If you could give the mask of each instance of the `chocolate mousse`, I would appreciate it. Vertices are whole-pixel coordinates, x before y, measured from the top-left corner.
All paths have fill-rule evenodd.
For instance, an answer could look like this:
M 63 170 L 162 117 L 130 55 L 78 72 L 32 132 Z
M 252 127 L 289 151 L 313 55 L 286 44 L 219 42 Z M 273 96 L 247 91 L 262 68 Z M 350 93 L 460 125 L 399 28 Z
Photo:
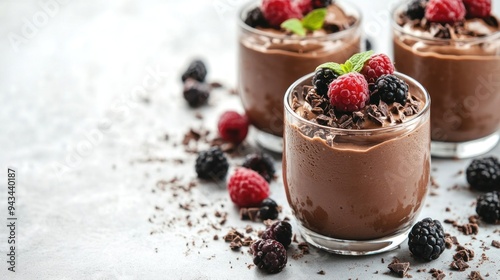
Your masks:
M 468 14 L 462 19 L 456 19 L 452 22 L 435 22 L 422 14 L 417 16 L 409 10 L 410 6 L 405 3 L 396 8 L 393 14 L 394 50 L 395 64 L 397 69 L 419 81 L 428 91 L 432 97 L 431 113 L 432 141 L 447 142 L 464 142 L 482 138 L 497 133 L 500 127 L 500 54 L 500 30 L 498 19 L 487 11 L 485 16 L 480 17 Z
M 343 4 L 341 0 L 328 6 L 324 23 L 321 29 L 307 32 L 304 36 L 298 35 L 286 30 L 269 27 L 256 15 L 257 26 L 248 26 L 249 21 L 246 15 L 251 16 L 251 11 L 257 9 L 255 3 L 243 9 L 241 14 L 239 42 L 239 85 L 241 100 L 251 123 L 259 130 L 281 137 L 283 133 L 283 96 L 286 90 L 294 81 L 325 61 L 344 61 L 352 55 L 360 50 L 360 39 L 361 33 L 359 12 L 351 7 Z

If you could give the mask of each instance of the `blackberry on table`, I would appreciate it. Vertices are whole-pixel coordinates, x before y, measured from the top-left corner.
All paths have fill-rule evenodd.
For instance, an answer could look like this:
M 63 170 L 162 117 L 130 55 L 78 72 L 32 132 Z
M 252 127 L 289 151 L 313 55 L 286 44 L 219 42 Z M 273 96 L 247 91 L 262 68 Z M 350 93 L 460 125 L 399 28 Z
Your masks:
M 383 75 L 376 80 L 374 87 L 373 95 L 377 94 L 381 100 L 389 104 L 396 102 L 401 103 L 399 104 L 404 104 L 408 96 L 409 87 L 407 83 L 394 75 L 390 74 L 385 74 L 387 75 Z
M 272 239 L 277 241 L 281 243 L 286 248 L 290 245 L 292 237 L 292 228 L 290 224 L 288 222 L 284 221 L 278 221 L 274 223 L 273 223 L 270 227 L 266 229 L 262 235 L 262 239 Z
M 494 192 L 489 192 L 482 195 L 478 197 L 477 202 L 476 208 L 476 212 L 485 222 L 492 223 L 496 223 L 500 222 L 500 203 L 499 192 L 493 191 Z
M 251 247 L 253 255 L 253 262 L 259 269 L 263 269 L 269 273 L 275 273 L 279 272 L 285 268 L 287 261 L 287 253 L 285 248 L 282 244 L 275 240 L 269 239 L 265 240 L 261 239 L 253 243 Z
M 417 222 L 413 227 L 409 234 L 408 242 L 409 248 L 412 253 L 415 257 L 420 258 L 427 261 L 430 261 L 438 258 L 445 249 L 444 231 L 441 224 L 438 220 L 433 220 L 430 218 L 426 218 L 421 221 Z
M 279 215 L 279 211 L 277 203 L 272 199 L 270 198 L 266 198 L 261 202 L 260 207 L 258 213 L 260 219 L 263 220 L 271 219 L 272 220 L 277 219 Z
M 267 27 L 268 23 L 264 16 L 264 15 L 260 7 L 256 7 L 248 12 L 246 17 L 244 21 L 246 24 L 252 27 Z
M 184 99 L 188 102 L 189 106 L 194 107 L 198 107 L 204 104 L 206 104 L 210 95 L 210 91 L 211 89 L 209 85 L 205 83 L 202 83 L 188 77 L 184 84 L 183 95 Z
M 466 177 L 468 182 L 472 188 L 483 191 L 500 190 L 500 163 L 496 157 L 490 156 L 492 157 L 487 157 L 473 160 L 470 164 L 466 170 Z
M 321 68 L 317 70 L 316 70 L 315 74 L 312 79 L 312 83 L 316 90 L 316 93 L 323 96 L 327 96 L 328 90 L 328 88 L 331 82 L 338 77 L 338 75 L 328 68 Z
M 209 180 L 220 180 L 224 179 L 227 173 L 229 166 L 228 162 L 225 156 L 219 147 L 214 147 L 208 150 L 200 152 L 196 160 L 195 169 L 197 174 L 199 178 Z
M 411 20 L 420 19 L 424 18 L 425 14 L 425 7 L 427 3 L 430 0 L 413 0 L 413 1 L 409 3 L 407 7 L 406 14 Z
M 200 60 L 195 60 L 190 63 L 190 64 L 187 69 L 182 75 L 182 81 L 184 82 L 189 78 L 191 78 L 200 82 L 203 82 L 205 79 L 207 74 L 207 70 L 205 64 Z
M 311 2 L 313 9 L 323 8 L 326 7 L 330 5 L 335 1 L 331 0 L 312 0 Z
M 254 153 L 246 156 L 244 162 L 242 166 L 253 170 L 259 173 L 267 182 L 271 182 L 275 174 L 275 169 L 274 165 L 273 160 L 270 156 L 264 153 Z

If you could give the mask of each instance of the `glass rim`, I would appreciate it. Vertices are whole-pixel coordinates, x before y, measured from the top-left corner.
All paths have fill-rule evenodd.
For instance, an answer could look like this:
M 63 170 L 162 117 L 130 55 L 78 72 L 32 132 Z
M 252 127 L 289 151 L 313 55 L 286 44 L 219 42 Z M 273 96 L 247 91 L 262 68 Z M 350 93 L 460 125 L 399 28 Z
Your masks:
M 397 77 L 402 78 L 406 81 L 416 86 L 423 94 L 426 101 L 422 110 L 415 115 L 411 120 L 391 126 L 369 129 L 358 129 L 358 130 L 342 128 L 336 128 L 315 123 L 300 116 L 291 108 L 291 104 L 288 100 L 297 86 L 307 79 L 311 79 L 315 72 L 310 73 L 303 76 L 294 82 L 287 90 L 284 96 L 284 105 L 286 114 L 288 114 L 306 124 L 327 130 L 333 132 L 337 135 L 369 136 L 370 135 L 401 130 L 421 120 L 421 118 L 427 114 L 430 109 L 431 99 L 429 94 L 425 88 L 416 80 L 402 73 L 396 71 L 394 73 Z M 286 115 L 285 120 L 286 122 Z
M 341 5 L 346 5 L 350 8 L 354 9 L 357 14 L 357 21 L 353 25 L 346 29 L 338 32 L 331 33 L 324 35 L 307 37 L 307 36 L 302 37 L 298 37 L 290 35 L 275 34 L 270 32 L 262 31 L 256 28 L 252 27 L 248 25 L 244 22 L 245 12 L 249 10 L 249 8 L 255 5 L 261 1 L 255 0 L 250 0 L 240 7 L 238 14 L 238 25 L 243 29 L 251 33 L 271 38 L 278 39 L 294 39 L 302 41 L 313 39 L 334 39 L 347 37 L 352 35 L 351 32 L 357 28 L 361 28 L 361 24 L 363 19 L 363 15 L 359 7 L 351 4 L 346 4 L 343 0 L 334 2 L 337 3 L 341 2 Z
M 408 4 L 412 0 L 406 0 L 392 5 L 390 16 L 391 25 L 393 29 L 406 35 L 420 40 L 434 42 L 451 43 L 449 42 L 464 43 L 474 43 L 476 44 L 493 39 L 500 39 L 500 30 L 491 34 L 482 37 L 468 38 L 457 39 L 445 38 L 440 38 L 428 37 L 420 35 L 413 34 L 409 32 L 400 26 L 396 21 L 396 15 L 404 6 Z

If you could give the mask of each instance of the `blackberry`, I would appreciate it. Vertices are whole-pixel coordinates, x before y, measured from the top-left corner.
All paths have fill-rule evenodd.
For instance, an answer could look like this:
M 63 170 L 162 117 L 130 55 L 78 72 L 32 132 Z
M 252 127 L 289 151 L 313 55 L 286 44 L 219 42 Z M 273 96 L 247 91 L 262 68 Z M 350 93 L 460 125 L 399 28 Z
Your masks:
M 318 94 L 323 96 L 327 96 L 329 84 L 338 77 L 338 75 L 328 68 L 321 68 L 317 70 L 316 70 L 315 74 L 312 79 L 312 83 L 316 90 Z
M 265 18 L 263 13 L 260 7 L 256 7 L 248 12 L 244 22 L 248 25 L 252 27 L 268 27 L 269 24 Z
M 425 14 L 425 9 L 426 5 L 429 0 L 413 0 L 413 1 L 409 3 L 407 7 L 406 14 L 409 18 L 413 20 L 420 19 L 424 18 Z
M 263 269 L 269 273 L 275 273 L 279 272 L 285 268 L 287 261 L 287 254 L 286 250 L 282 244 L 275 240 L 270 239 L 264 240 L 261 239 L 252 244 L 251 248 L 253 255 L 253 262 L 259 269 Z
M 194 107 L 198 107 L 204 104 L 206 104 L 210 95 L 210 91 L 211 89 L 209 85 L 205 83 L 202 83 L 190 78 L 185 81 L 183 92 L 184 99 L 188 102 L 189 106 Z
M 182 75 L 182 81 L 184 82 L 189 78 L 191 78 L 200 82 L 204 81 L 207 74 L 207 70 L 205 64 L 200 60 L 195 60 L 190 63 L 190 64 L 187 69 Z
M 247 155 L 242 166 L 253 170 L 259 173 L 267 182 L 271 182 L 275 174 L 275 169 L 274 165 L 273 160 L 270 156 L 264 153 L 256 153 Z
M 270 198 L 266 198 L 261 202 L 260 207 L 258 213 L 259 217 L 261 220 L 265 220 L 269 219 L 274 220 L 278 218 L 279 212 L 277 203 L 272 199 Z
M 266 229 L 262 235 L 262 239 L 271 239 L 275 240 L 279 242 L 286 248 L 290 245 L 292 236 L 292 228 L 290 224 L 288 222 L 284 221 L 278 221 L 274 223 L 270 226 L 270 227 Z
M 485 222 L 492 223 L 496 223 L 500 222 L 500 203 L 499 192 L 493 191 L 494 192 L 489 192 L 482 195 L 478 197 L 477 202 L 476 208 L 476 212 Z
M 331 0 L 312 0 L 311 2 L 313 9 L 323 8 L 326 7 L 330 5 L 335 1 Z
M 408 243 L 410 250 L 414 256 L 425 260 L 430 261 L 438 258 L 445 249 L 444 231 L 441 224 L 438 220 L 433 220 L 430 218 L 426 218 L 421 221 L 417 222 L 413 227 L 409 234 L 409 238 Z
M 492 156 L 473 160 L 470 164 L 466 170 L 466 177 L 468 182 L 472 188 L 483 191 L 500 190 L 500 164 L 497 158 Z
M 214 147 L 208 150 L 200 152 L 196 160 L 195 169 L 197 174 L 199 178 L 203 179 L 212 180 L 220 180 L 224 179 L 227 173 L 229 166 L 228 162 L 225 156 L 219 147 Z
M 401 104 L 405 104 L 408 94 L 409 87 L 407 83 L 394 75 L 390 74 L 385 74 L 378 78 L 373 86 L 374 90 L 371 94 L 375 94 L 379 95 L 380 99 L 385 102 L 389 104 L 395 102 L 397 102 Z

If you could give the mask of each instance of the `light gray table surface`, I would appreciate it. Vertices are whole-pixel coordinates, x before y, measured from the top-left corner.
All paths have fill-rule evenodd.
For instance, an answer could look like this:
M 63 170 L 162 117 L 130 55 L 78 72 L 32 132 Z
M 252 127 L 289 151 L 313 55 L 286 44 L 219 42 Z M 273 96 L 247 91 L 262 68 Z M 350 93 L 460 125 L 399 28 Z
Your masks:
M 290 258 L 297 248 L 295 243 L 289 250 L 288 264 L 282 273 L 267 276 L 254 267 L 247 267 L 252 261 L 246 247 L 234 252 L 222 238 L 233 227 L 243 232 L 248 224 L 256 230 L 265 228 L 261 223 L 240 220 L 238 210 L 231 203 L 224 184 L 197 182 L 194 170 L 195 154 L 186 153 L 180 142 L 189 128 L 210 130 L 209 139 L 215 136 L 217 118 L 224 111 L 230 109 L 242 110 L 239 98 L 228 91 L 236 86 L 236 13 L 243 0 L 138 1 L 2 0 L 0 4 L 0 137 L 0 179 L 0 279 L 363 279 L 390 279 L 387 266 L 394 256 L 411 263 L 410 275 L 416 279 L 431 279 L 430 268 L 443 269 L 447 279 L 465 279 L 473 269 L 490 279 L 500 279 L 500 249 L 490 246 L 492 240 L 500 240 L 499 226 L 480 224 L 478 235 L 466 236 L 447 223 L 444 230 L 459 239 L 460 243 L 475 250 L 476 255 L 464 273 L 449 270 L 454 250 L 447 250 L 437 261 L 422 263 L 412 259 L 406 244 L 391 252 L 368 257 L 345 257 L 328 254 L 312 248 L 309 254 L 297 259 Z M 474 212 L 475 193 L 468 189 L 463 171 L 470 161 L 433 159 L 433 177 L 439 185 L 427 199 L 420 218 L 430 216 L 438 220 L 452 219 L 463 225 Z M 196 57 L 204 58 L 209 68 L 208 80 L 221 82 L 226 88 L 213 91 L 208 105 L 196 110 L 188 108 L 182 97 L 180 75 L 190 60 Z M 356 1 L 365 14 L 364 29 L 379 52 L 391 52 L 387 9 L 394 1 Z M 7 203 L 6 176 L 8 166 L 17 170 L 16 273 L 7 271 Z M 277 156 L 278 179 L 271 183 L 271 196 L 285 207 L 280 217 L 292 217 L 284 195 L 280 160 Z M 232 156 L 230 173 L 242 160 L 242 156 Z M 239 152 L 243 154 L 254 148 L 250 140 Z M 195 186 L 187 191 L 178 188 L 196 182 Z M 488 154 L 500 156 L 500 145 Z M 224 224 L 217 212 L 228 216 Z M 197 147 L 204 150 L 208 145 L 202 142 Z M 179 182 L 168 183 L 175 177 Z

